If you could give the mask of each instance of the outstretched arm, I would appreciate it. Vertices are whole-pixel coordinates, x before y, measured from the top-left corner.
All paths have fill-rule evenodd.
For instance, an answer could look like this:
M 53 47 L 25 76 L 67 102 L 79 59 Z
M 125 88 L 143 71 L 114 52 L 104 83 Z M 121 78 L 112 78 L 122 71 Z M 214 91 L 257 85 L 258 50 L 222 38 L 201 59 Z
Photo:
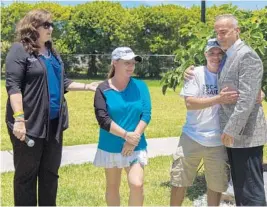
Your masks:
M 74 82 L 70 83 L 67 88 L 67 91 L 91 91 L 95 92 L 97 87 L 98 87 L 98 85 L 103 81 L 98 81 L 100 82 L 94 82 L 87 84 L 89 83 L 84 83 Z

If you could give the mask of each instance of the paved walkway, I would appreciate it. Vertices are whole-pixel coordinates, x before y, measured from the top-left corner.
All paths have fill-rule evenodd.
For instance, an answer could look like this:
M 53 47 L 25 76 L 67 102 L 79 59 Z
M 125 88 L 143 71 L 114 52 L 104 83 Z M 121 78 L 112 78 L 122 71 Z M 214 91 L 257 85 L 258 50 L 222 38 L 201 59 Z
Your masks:
M 88 162 L 93 162 L 94 158 L 97 148 L 97 144 L 87 144 L 85 145 L 81 145 L 69 146 L 63 147 L 63 152 L 61 166 L 72 164 L 80 164 Z M 170 155 L 174 152 L 177 146 L 178 141 L 178 137 L 171 137 L 169 138 L 163 138 L 147 139 L 148 145 L 148 156 L 150 157 L 154 157 L 162 155 L 166 155 L 164 156 Z M 1 151 L 1 173 L 10 171 L 14 171 L 13 160 L 13 152 L 11 151 Z
M 61 166 L 73 164 L 80 164 L 88 162 L 93 162 L 94 158 L 97 148 L 97 144 L 89 144 L 85 145 L 81 145 L 69 146 L 63 147 L 63 154 L 62 159 Z M 170 137 L 168 138 L 163 138 L 147 139 L 148 145 L 148 155 L 150 158 L 158 156 L 167 156 L 172 154 L 175 150 L 177 146 L 178 142 L 178 137 Z M 13 156 L 12 151 L 1 151 L 1 173 L 12 171 L 14 171 L 13 160 Z M 194 203 L 196 207 L 200 204 L 205 204 L 206 200 L 205 195 L 197 199 Z M 267 193 L 267 177 L 267 172 L 264 172 L 265 188 L 265 192 Z M 232 189 L 228 189 L 228 191 L 232 192 Z M 225 203 L 220 204 L 224 205 Z M 266 199 L 267 195 L 266 193 Z M 226 205 L 229 206 L 229 204 Z

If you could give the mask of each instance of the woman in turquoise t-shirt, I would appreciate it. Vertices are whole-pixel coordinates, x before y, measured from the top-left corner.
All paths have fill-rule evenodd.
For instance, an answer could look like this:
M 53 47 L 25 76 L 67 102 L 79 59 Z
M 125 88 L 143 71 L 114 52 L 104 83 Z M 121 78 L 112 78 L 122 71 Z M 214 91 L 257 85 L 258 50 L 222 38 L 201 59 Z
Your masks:
M 143 205 L 144 196 L 143 193 L 144 167 L 148 161 L 146 149 L 147 145 L 144 134 L 145 129 L 151 118 L 151 106 L 150 95 L 147 86 L 143 81 L 135 79 L 131 77 L 134 71 L 136 62 L 141 62 L 143 58 L 135 55 L 131 49 L 127 47 L 118 47 L 112 53 L 112 57 L 111 70 L 108 79 L 99 85 L 96 91 L 94 102 L 95 112 L 96 117 L 100 126 L 98 149 L 95 157 L 94 164 L 96 166 L 105 168 L 106 182 L 106 201 L 108 206 L 120 206 L 120 200 L 119 189 L 120 185 L 122 168 L 126 170 L 130 191 L 129 206 L 137 205 L 139 206 Z

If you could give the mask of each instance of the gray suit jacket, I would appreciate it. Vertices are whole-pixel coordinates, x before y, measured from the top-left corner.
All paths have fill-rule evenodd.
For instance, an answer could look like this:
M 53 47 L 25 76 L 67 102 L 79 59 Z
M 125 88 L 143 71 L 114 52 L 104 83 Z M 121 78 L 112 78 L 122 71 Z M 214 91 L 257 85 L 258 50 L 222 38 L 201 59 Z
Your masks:
M 244 148 L 264 145 L 267 141 L 267 125 L 262 105 L 256 103 L 256 98 L 261 87 L 261 83 L 263 74 L 263 67 L 262 62 L 257 53 L 241 41 L 240 43 L 236 45 L 234 53 L 227 59 L 221 73 L 219 76 L 218 85 L 220 90 L 226 86 L 239 90 L 239 98 L 236 104 L 229 104 L 221 105 L 219 112 L 221 131 L 235 138 L 234 141 L 233 148 Z

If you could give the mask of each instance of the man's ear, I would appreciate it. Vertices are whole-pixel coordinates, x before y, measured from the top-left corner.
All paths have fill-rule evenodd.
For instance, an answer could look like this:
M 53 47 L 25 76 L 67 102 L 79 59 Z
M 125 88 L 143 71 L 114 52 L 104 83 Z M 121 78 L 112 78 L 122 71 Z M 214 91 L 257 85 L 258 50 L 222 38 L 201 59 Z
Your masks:
M 238 26 L 236 29 L 238 37 L 239 37 L 240 32 L 240 28 Z

